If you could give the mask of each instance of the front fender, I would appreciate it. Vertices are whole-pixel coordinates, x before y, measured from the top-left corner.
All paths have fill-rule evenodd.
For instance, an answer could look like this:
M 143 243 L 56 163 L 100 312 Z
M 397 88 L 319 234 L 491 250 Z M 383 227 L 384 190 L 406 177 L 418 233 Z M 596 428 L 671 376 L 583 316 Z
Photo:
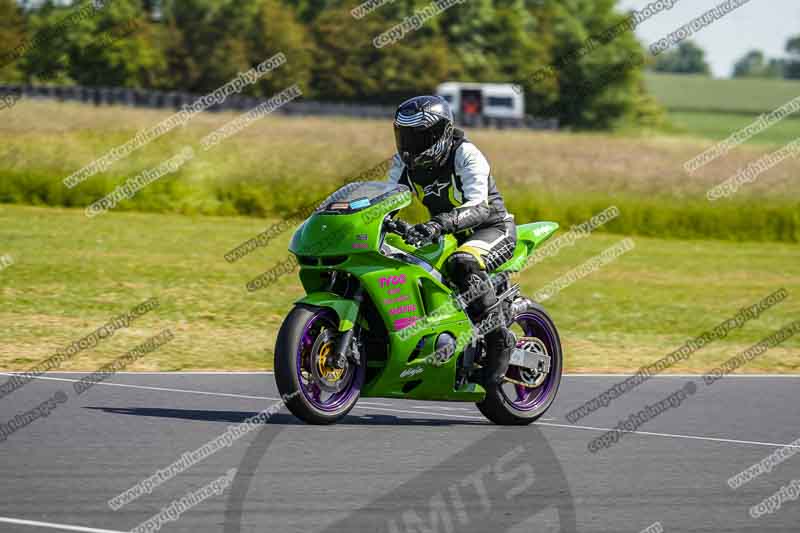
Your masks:
M 353 300 L 345 298 L 337 294 L 330 292 L 314 292 L 296 301 L 295 305 L 302 305 L 332 309 L 337 315 L 339 319 L 339 331 L 346 331 L 352 329 L 356 321 L 359 310 L 359 303 Z

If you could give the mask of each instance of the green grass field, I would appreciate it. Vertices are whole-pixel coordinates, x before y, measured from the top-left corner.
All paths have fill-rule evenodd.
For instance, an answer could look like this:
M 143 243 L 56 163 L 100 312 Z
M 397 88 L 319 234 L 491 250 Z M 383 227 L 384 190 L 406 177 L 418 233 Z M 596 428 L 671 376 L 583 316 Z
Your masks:
M 685 111 L 669 111 L 668 116 L 676 132 L 697 137 L 721 140 L 726 138 L 734 132 L 744 128 L 759 119 L 758 115 L 737 114 Z M 747 141 L 750 145 L 783 145 L 800 138 L 800 117 L 785 120 L 774 125 Z
M 677 75 L 657 73 L 646 73 L 645 78 L 648 91 L 670 110 L 685 111 L 758 114 L 771 111 L 800 96 L 800 81 L 764 79 L 712 79 L 706 76 L 692 75 Z
M 713 79 L 703 76 L 648 73 L 645 77 L 647 88 L 667 110 L 671 131 L 679 135 L 710 139 L 721 140 L 757 120 L 761 114 L 770 112 L 799 97 L 800 93 L 800 81 L 761 79 Z M 800 114 L 796 113 L 748 140 L 745 144 L 771 146 L 784 145 L 800 137 Z
M 23 370 L 51 355 L 56 349 L 86 335 L 112 317 L 155 295 L 162 306 L 92 350 L 83 352 L 63 366 L 63 370 L 95 370 L 164 328 L 171 328 L 176 340 L 138 361 L 130 370 L 258 370 L 270 368 L 275 337 L 283 317 L 302 292 L 294 272 L 267 289 L 248 294 L 244 283 L 287 257 L 286 245 L 290 232 L 232 265 L 222 258 L 227 251 L 263 230 L 271 221 L 256 218 L 187 216 L 166 214 L 112 213 L 90 220 L 78 209 L 0 206 L 0 255 L 10 254 L 15 263 L 0 272 L 0 369 Z M 627 371 L 656 359 L 782 286 L 789 290 L 790 297 L 738 331 L 706 347 L 673 371 L 703 372 L 800 316 L 800 249 L 797 245 L 669 240 L 635 237 L 636 249 L 567 288 L 545 303 L 560 328 L 569 371 Z M 622 239 L 619 235 L 595 234 L 524 272 L 520 279 L 524 292 L 530 294 Z M 800 339 L 795 338 L 746 365 L 744 372 L 800 372 Z

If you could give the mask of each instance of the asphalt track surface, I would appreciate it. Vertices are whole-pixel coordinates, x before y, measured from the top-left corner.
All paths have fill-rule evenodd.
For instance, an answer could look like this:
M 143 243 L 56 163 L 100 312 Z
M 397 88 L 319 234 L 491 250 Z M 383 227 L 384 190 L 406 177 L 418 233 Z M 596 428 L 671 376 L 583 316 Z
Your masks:
M 49 414 L 16 431 L 0 444 L 0 532 L 74 531 L 93 532 L 127 532 L 176 500 L 237 468 L 231 486 L 182 513 L 178 519 L 161 525 L 160 531 L 189 532 L 493 532 L 639 532 L 656 523 L 666 532 L 796 532 L 800 523 L 800 500 L 786 501 L 773 513 L 753 519 L 748 510 L 800 476 L 800 453 L 740 488 L 732 490 L 726 480 L 800 437 L 800 377 L 729 377 L 709 387 L 696 377 L 659 376 L 572 425 L 564 414 L 620 380 L 620 376 L 565 376 L 556 402 L 541 423 L 522 428 L 501 428 L 487 423 L 472 404 L 363 399 L 340 425 L 322 427 L 302 425 L 283 409 L 267 423 L 118 510 L 110 510 L 108 500 L 258 412 L 279 400 L 272 374 L 120 374 L 78 396 L 72 385 L 82 374 L 49 373 L 0 400 L 0 424 L 62 391 L 68 398 Z M 691 379 L 697 383 L 697 392 L 605 450 L 590 453 L 587 444 L 630 414 L 671 394 Z

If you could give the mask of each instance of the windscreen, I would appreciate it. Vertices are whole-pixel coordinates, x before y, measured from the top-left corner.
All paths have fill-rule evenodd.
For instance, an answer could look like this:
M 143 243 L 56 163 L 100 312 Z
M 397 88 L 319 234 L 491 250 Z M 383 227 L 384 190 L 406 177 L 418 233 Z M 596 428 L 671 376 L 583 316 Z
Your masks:
M 354 182 L 346 185 L 333 193 L 322 203 L 316 211 L 318 213 L 352 213 L 376 204 L 388 197 L 397 194 L 401 194 L 408 190 L 406 186 L 384 182 L 369 181 L 371 182 Z

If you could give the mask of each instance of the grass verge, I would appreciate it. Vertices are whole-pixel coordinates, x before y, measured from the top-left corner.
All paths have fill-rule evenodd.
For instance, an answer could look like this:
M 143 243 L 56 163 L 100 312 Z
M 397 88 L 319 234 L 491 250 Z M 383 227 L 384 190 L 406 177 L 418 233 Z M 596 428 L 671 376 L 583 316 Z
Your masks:
M 0 255 L 8 254 L 15 262 L 0 272 L 0 369 L 24 371 L 62 347 L 86 335 L 116 315 L 155 295 L 162 305 L 93 350 L 84 351 L 59 369 L 93 371 L 165 328 L 173 330 L 175 340 L 137 361 L 129 370 L 270 370 L 272 350 L 281 321 L 302 291 L 295 273 L 289 273 L 268 289 L 248 294 L 245 283 L 287 257 L 286 245 L 290 232 L 232 265 L 222 258 L 227 251 L 266 228 L 272 221 L 241 217 L 184 216 L 169 214 L 113 213 L 90 220 L 75 209 L 0 206 Z M 671 372 L 703 372 L 800 317 L 800 249 L 797 245 L 673 240 L 635 237 L 635 249 L 544 302 L 561 331 L 568 371 L 625 372 L 650 363 L 782 286 L 790 292 L 789 298 L 733 334 L 706 347 Z M 597 233 L 523 273 L 520 280 L 524 293 L 530 294 L 622 239 L 618 236 Z M 792 339 L 748 364 L 744 372 L 800 373 L 800 340 Z

